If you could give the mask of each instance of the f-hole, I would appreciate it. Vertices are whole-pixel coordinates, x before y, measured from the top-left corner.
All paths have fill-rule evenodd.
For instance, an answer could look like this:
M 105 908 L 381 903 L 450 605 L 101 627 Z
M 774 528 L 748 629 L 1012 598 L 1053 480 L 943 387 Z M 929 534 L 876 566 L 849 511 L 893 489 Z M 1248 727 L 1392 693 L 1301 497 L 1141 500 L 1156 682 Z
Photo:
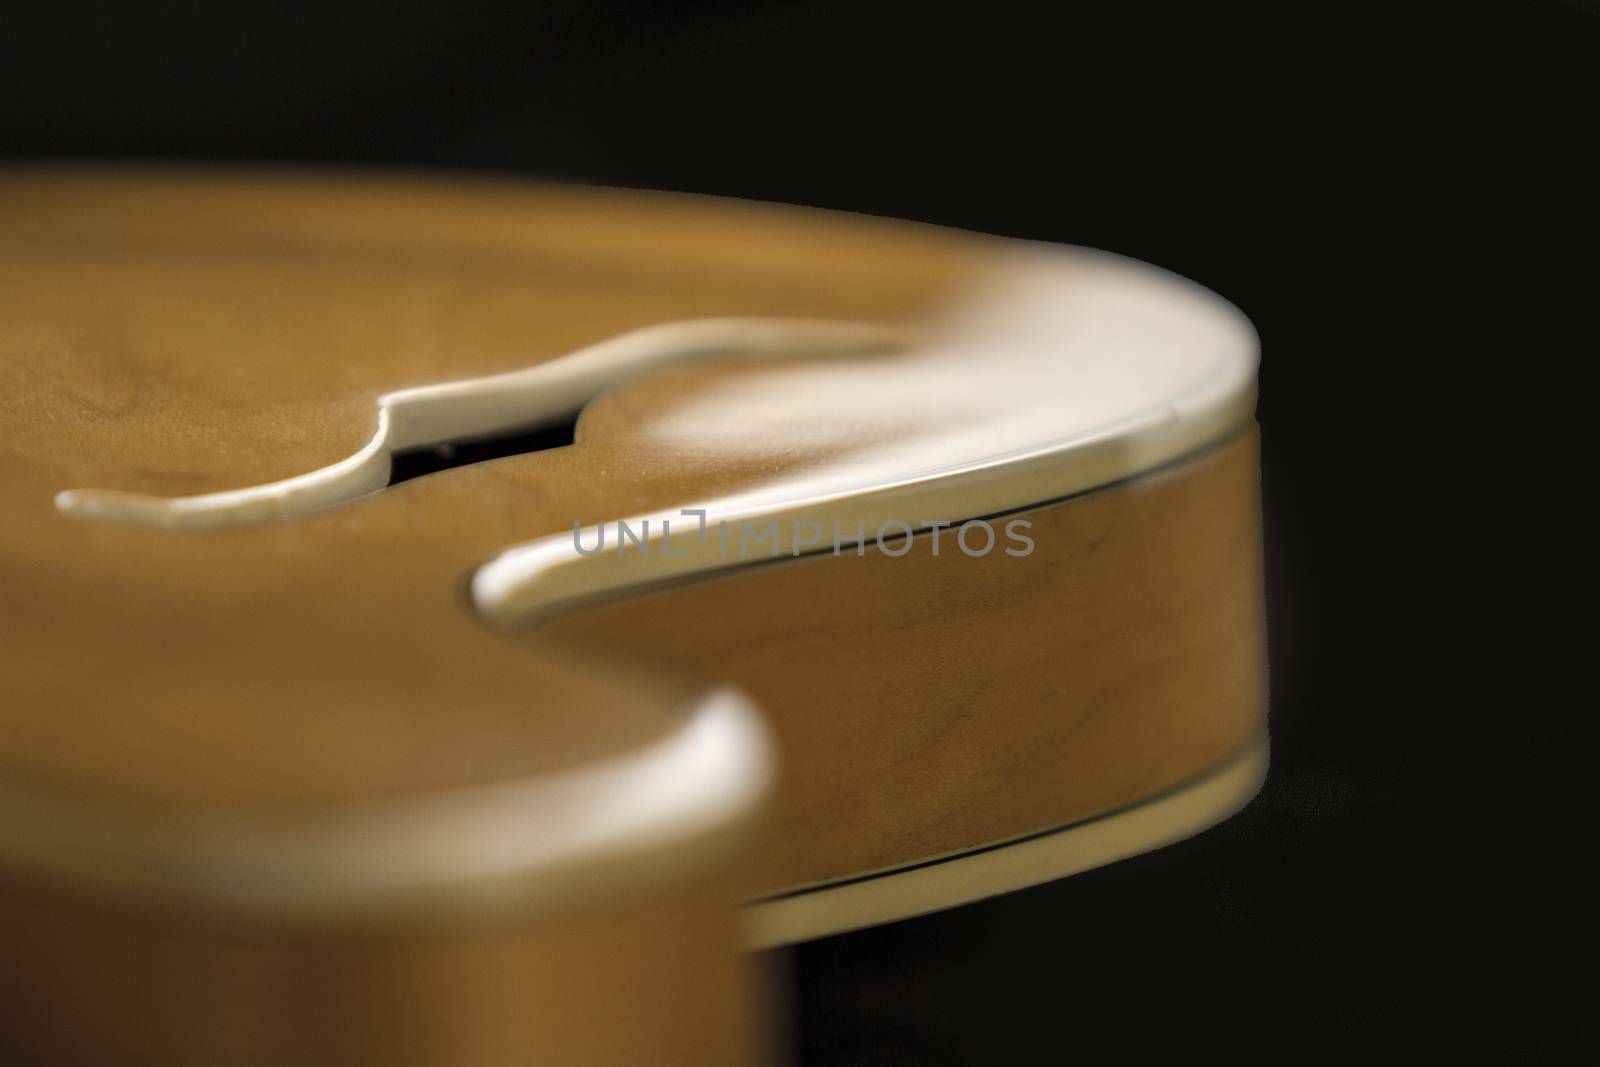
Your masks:
M 564 447 L 574 444 L 578 414 L 566 420 L 491 436 L 470 438 L 395 452 L 392 456 L 388 486 L 393 486 L 412 479 L 463 466 L 511 456 Z

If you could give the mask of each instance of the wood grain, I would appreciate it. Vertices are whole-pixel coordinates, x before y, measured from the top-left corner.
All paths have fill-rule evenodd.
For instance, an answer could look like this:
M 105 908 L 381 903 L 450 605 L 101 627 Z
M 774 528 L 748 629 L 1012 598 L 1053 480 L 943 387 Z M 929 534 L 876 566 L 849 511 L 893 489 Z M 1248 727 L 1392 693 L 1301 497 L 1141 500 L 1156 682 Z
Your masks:
M 777 733 L 786 768 L 758 866 L 763 893 L 896 866 L 1070 823 L 1159 792 L 1211 769 L 1250 745 L 1263 728 L 1265 708 L 1256 443 L 1253 433 L 1176 467 L 1055 505 L 1010 516 L 1028 521 L 1036 549 L 1026 557 L 964 555 L 947 529 L 937 556 L 926 533 L 896 557 L 874 545 L 861 557 L 849 549 L 580 612 L 541 628 L 537 635 L 582 648 L 604 645 L 633 660 L 736 682 L 765 709 Z
M 878 220 L 705 199 L 420 178 L 23 170 L 0 176 L 0 833 L 0 1046 L 19 1062 L 234 1063 L 738 1063 L 748 1056 L 748 1019 L 732 901 L 970 849 L 1139 801 L 1216 765 L 1258 737 L 1264 716 L 1254 438 L 1246 433 L 1255 339 L 1237 311 L 1183 281 L 1123 260 Z M 314 922 L 246 904 L 200 908 L 188 892 L 263 827 L 291 837 L 376 813 L 388 818 L 648 756 L 676 736 L 709 687 L 733 682 L 757 698 L 783 767 L 766 824 L 754 791 L 728 811 L 679 828 L 670 853 L 596 839 L 562 900 L 466 892 L 432 910 Z M 262 484 L 338 462 L 370 439 L 381 393 L 535 365 L 629 330 L 686 318 L 799 316 L 894 327 L 922 340 L 897 353 L 723 359 L 622 382 L 585 408 L 573 446 L 447 471 L 293 520 L 199 530 L 138 528 L 70 518 L 52 504 L 61 490 L 101 488 L 172 497 Z M 975 486 L 1007 486 L 1037 545 L 1029 558 L 923 552 L 810 557 L 621 597 L 516 633 L 488 625 L 467 596 L 478 567 L 510 547 L 592 524 L 710 501 L 805 498 L 820 486 L 877 490 L 967 463 Z M 132 894 L 89 848 L 64 875 L 44 859 L 127 824 L 158 842 L 141 873 L 171 899 Z M 529 835 L 564 825 L 555 809 Z

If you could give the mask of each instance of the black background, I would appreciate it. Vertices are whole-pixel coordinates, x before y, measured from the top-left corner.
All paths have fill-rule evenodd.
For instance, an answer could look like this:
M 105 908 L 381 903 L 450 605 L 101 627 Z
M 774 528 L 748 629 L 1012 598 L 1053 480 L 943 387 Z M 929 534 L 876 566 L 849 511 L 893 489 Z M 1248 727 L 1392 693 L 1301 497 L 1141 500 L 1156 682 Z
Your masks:
M 766 2 L 635 5 L 468 0 L 460 3 L 11 5 L 0 14 L 0 151 L 8 156 L 269 161 L 482 170 L 816 204 L 1111 249 L 1188 274 L 1240 305 L 1260 329 L 1274 743 L 1273 770 L 1260 800 L 1228 824 L 1176 847 L 1003 899 L 804 946 L 789 961 L 801 1064 L 1151 1062 L 1216 1056 L 1235 1063 L 1600 1063 L 1591 797 L 1583 768 L 1592 699 L 1560 694 L 1553 672 L 1593 627 L 1533 606 L 1525 588 L 1575 580 L 1520 537 L 1558 524 L 1530 469 L 1561 450 L 1553 410 L 1583 388 L 1595 333 L 1561 324 L 1593 305 L 1600 10 L 1583 2 L 1073 5 Z

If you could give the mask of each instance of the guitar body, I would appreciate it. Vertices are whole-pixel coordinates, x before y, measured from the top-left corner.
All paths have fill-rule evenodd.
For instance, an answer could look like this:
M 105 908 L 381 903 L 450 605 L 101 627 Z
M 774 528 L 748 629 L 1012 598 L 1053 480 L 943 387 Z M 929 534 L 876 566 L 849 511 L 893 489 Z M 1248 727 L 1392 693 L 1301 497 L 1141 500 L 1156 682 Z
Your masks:
M 6 692 L 0 719 L 0 1051 L 28 1063 L 737 1064 L 751 1061 L 758 1034 L 746 952 L 954 905 L 1102 864 L 1198 831 L 1248 800 L 1265 766 L 1253 331 L 1234 308 L 1183 280 L 1117 257 L 827 213 L 671 196 L 474 182 L 245 175 L 20 171 L 0 177 L 0 644 Z M 389 484 L 399 458 L 566 426 L 573 441 Z

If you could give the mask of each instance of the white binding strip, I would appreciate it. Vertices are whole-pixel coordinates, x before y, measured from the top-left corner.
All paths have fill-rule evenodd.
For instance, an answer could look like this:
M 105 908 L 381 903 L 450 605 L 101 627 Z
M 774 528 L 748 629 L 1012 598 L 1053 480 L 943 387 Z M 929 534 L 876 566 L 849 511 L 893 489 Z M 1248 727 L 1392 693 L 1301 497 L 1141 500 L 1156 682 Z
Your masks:
M 891 870 L 747 904 L 744 910 L 745 944 L 752 949 L 771 948 L 939 910 L 1058 879 L 1167 845 L 1200 832 L 1238 811 L 1258 792 L 1268 765 L 1268 745 L 1264 736 L 1245 752 L 1214 771 L 1175 790 L 1136 805 L 1045 834 L 940 858 L 900 870 Z
M 1001 514 L 1100 487 L 1149 470 L 1230 436 L 1248 422 L 1255 404 L 1255 391 L 1242 376 L 1202 395 L 1053 444 L 890 481 L 863 480 L 859 486 L 806 493 L 803 480 L 783 486 L 794 498 L 779 501 L 756 493 L 704 501 L 680 509 L 623 519 L 631 530 L 648 532 L 641 546 L 624 551 L 615 539 L 595 555 L 596 533 L 575 530 L 537 539 L 504 551 L 475 571 L 469 587 L 474 604 L 489 621 L 502 628 L 528 625 L 594 603 L 754 563 L 834 549 L 834 524 L 841 524 L 840 549 L 848 550 L 861 541 L 854 533 L 864 528 L 868 542 L 887 526 L 890 539 L 921 520 L 964 520 Z M 749 553 L 745 530 L 774 533 Z M 706 512 L 706 530 L 686 512 Z
M 740 354 L 845 354 L 887 351 L 902 343 L 902 335 L 883 326 L 826 320 L 729 317 L 667 323 L 634 330 L 537 365 L 512 372 L 395 391 L 378 398 L 377 428 L 369 443 L 349 457 L 309 473 L 247 488 L 176 498 L 97 489 L 66 489 L 55 496 L 56 508 L 70 516 L 113 523 L 167 527 L 201 527 L 249 523 L 295 516 L 350 501 L 386 487 L 392 455 L 398 451 L 545 425 L 571 416 L 605 390 L 648 372 L 709 357 Z
M 691 710 L 680 728 L 644 750 L 529 782 L 459 790 L 295 819 L 210 816 L 171 820 L 125 813 L 92 814 L 34 791 L 8 788 L 0 800 L 0 853 L 9 864 L 85 887 L 167 904 L 298 921 L 387 921 L 481 911 L 484 907 L 541 908 L 603 892 L 613 883 L 630 886 L 699 869 L 744 830 L 770 784 L 771 746 L 757 715 L 738 692 L 720 688 Z

